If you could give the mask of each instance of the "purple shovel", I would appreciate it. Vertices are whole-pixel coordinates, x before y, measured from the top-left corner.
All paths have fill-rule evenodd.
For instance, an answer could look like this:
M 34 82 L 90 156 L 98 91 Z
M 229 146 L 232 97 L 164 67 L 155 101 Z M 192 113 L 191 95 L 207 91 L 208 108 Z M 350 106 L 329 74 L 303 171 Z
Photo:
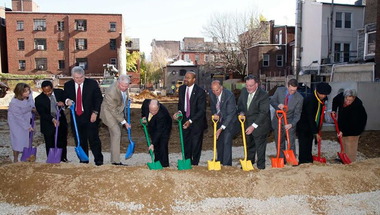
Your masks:
M 57 142 L 58 132 L 59 124 L 56 126 L 55 137 L 55 148 L 50 148 L 49 151 L 46 163 L 60 163 L 61 159 L 62 152 L 62 148 L 57 148 Z M 58 107 L 58 105 L 56 105 L 56 113 L 57 111 L 56 119 L 58 123 L 59 123 L 60 112 L 62 109 L 62 107 Z
M 21 161 L 28 162 L 34 162 L 36 160 L 36 156 L 37 148 L 33 148 L 32 146 L 33 138 L 33 131 L 30 131 L 29 136 L 29 147 L 24 147 L 23 150 L 21 158 Z M 34 128 L 35 114 L 36 113 L 32 113 L 31 127 Z

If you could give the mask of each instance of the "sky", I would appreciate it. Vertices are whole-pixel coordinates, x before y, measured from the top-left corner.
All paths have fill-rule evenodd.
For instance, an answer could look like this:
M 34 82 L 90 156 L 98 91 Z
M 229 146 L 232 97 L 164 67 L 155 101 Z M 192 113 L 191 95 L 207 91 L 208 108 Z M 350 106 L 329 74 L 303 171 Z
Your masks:
M 203 27 L 207 24 L 211 16 L 217 13 L 238 13 L 253 12 L 264 15 L 267 20 L 275 20 L 275 25 L 294 25 L 295 21 L 295 16 L 296 0 L 106 0 L 33 0 L 40 6 L 40 12 L 80 13 L 110 13 L 123 14 L 123 17 L 126 29 L 126 36 L 132 38 L 140 38 L 140 50 L 149 55 L 152 49 L 151 45 L 152 39 L 161 40 L 173 40 L 180 41 L 185 37 L 205 37 L 206 41 L 210 41 L 202 31 Z M 11 0 L 0 0 L 0 6 L 5 6 L 11 8 Z M 344 3 L 353 4 L 356 0 L 334 0 L 335 3 Z M 332 2 L 328 0 L 321 0 L 325 2 Z

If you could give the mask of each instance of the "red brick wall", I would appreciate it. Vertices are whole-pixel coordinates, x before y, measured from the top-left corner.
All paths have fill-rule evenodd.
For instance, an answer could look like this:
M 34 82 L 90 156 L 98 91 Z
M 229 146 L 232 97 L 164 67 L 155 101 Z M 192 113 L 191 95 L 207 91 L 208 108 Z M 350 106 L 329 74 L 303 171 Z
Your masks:
M 75 66 L 76 58 L 87 58 L 88 66 L 86 73 L 103 75 L 103 64 L 110 62 L 110 58 L 117 58 L 117 50 L 110 50 L 109 39 L 117 39 L 116 48 L 120 46 L 121 39 L 119 33 L 122 32 L 122 16 L 119 14 L 64 14 L 42 13 L 25 13 L 9 12 L 6 14 L 7 20 L 7 28 L 8 64 L 10 73 L 21 74 L 37 74 L 44 73 L 69 75 L 72 67 Z M 33 31 L 33 19 L 46 19 L 46 31 Z M 47 49 L 43 51 L 34 49 L 34 38 L 44 38 L 47 42 Z M 35 58 L 47 58 L 47 71 L 36 70 L 35 62 Z M 87 39 L 87 50 L 75 50 L 75 38 L 80 38 Z M 82 19 L 87 20 L 87 31 L 79 31 L 75 30 L 75 20 Z M 18 51 L 18 38 L 23 38 L 25 42 L 25 51 Z M 18 64 L 19 60 L 26 60 L 26 70 L 18 70 Z M 58 51 L 58 43 L 59 39 L 65 41 L 65 51 Z M 57 21 L 65 21 L 64 31 L 57 31 Z M 19 31 L 16 30 L 17 21 L 24 21 L 24 31 Z M 109 22 L 116 22 L 116 32 L 110 32 L 109 28 Z M 65 69 L 61 70 L 58 69 L 58 60 L 65 60 Z

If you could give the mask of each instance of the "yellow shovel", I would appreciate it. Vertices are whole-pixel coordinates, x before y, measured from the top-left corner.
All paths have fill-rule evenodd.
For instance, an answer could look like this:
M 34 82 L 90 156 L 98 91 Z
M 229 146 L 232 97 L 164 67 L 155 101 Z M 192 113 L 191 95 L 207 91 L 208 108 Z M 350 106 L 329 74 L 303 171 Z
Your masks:
M 238 117 L 241 124 L 244 147 L 245 156 L 244 160 L 240 159 L 240 161 L 243 171 L 249 171 L 254 169 L 252 164 L 251 160 L 247 160 L 247 151 L 246 142 L 245 131 L 244 124 L 245 120 L 245 116 L 239 115 L 239 117 Z
M 217 140 L 216 135 L 217 123 L 219 120 L 219 118 L 218 117 L 214 117 L 214 114 L 212 117 L 212 120 L 214 124 L 214 151 L 213 160 L 208 160 L 208 170 L 217 170 L 215 171 L 221 170 L 221 166 L 220 161 L 216 161 L 216 146 Z

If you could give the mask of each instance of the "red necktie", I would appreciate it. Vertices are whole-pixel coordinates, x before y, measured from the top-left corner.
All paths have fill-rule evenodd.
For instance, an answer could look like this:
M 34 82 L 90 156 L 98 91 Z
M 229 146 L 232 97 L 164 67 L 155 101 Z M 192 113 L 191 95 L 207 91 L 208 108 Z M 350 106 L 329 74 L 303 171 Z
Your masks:
M 286 98 L 285 99 L 285 106 L 289 105 L 288 104 L 290 94 L 287 94 Z
M 79 117 L 82 113 L 82 103 L 81 90 L 80 85 L 78 85 L 77 96 L 76 112 Z

